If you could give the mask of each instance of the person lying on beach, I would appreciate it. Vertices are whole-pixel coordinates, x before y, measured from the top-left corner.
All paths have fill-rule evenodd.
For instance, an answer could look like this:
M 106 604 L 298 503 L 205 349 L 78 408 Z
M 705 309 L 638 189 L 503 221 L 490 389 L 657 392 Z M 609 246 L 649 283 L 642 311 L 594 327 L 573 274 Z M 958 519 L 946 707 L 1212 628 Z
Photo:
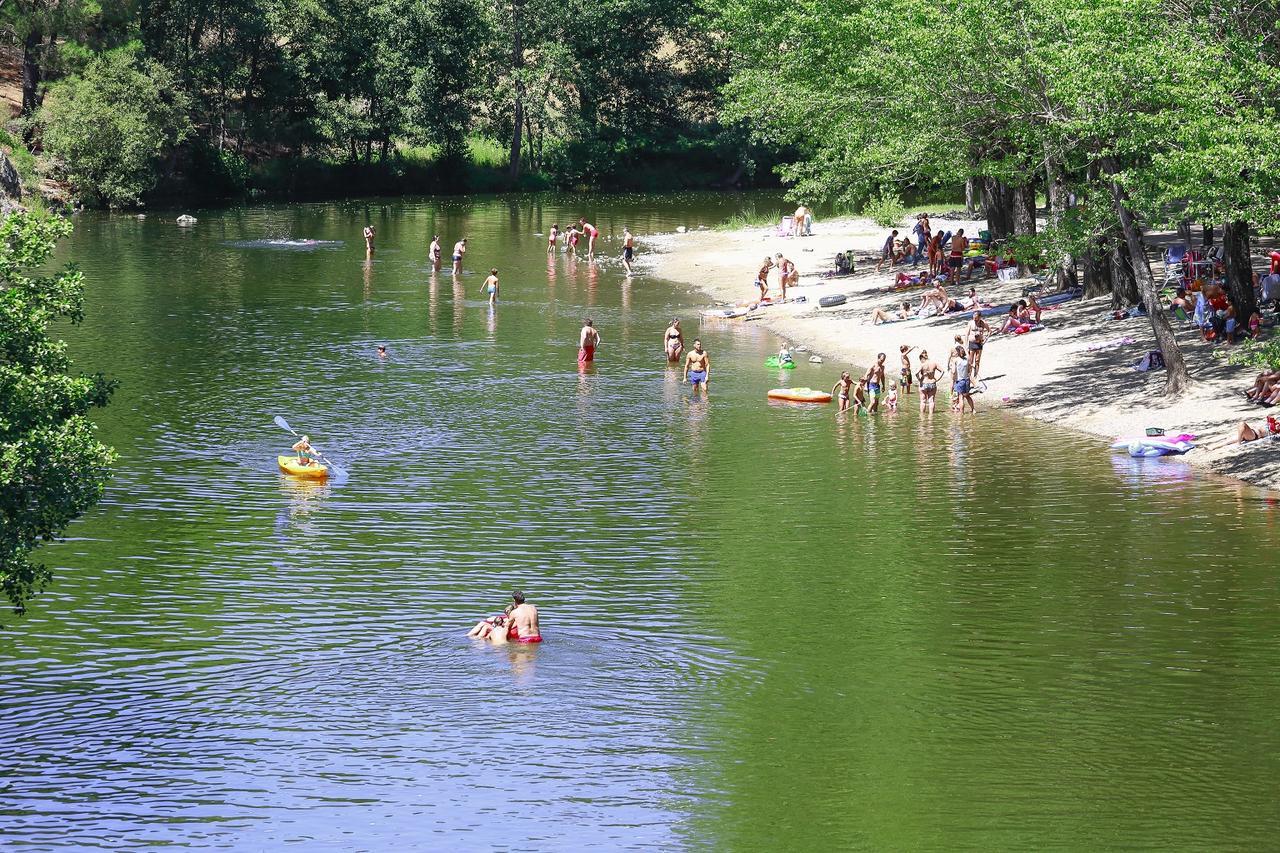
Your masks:
M 877 307 L 874 309 L 870 319 L 873 325 L 903 321 L 910 319 L 911 315 L 910 305 L 906 302 L 902 302 L 896 310 L 887 313 L 883 308 Z
M 1244 443 L 1272 436 L 1280 435 L 1280 422 L 1273 416 L 1268 416 L 1263 428 L 1256 428 L 1244 421 L 1240 422 L 1237 431 L 1237 443 Z

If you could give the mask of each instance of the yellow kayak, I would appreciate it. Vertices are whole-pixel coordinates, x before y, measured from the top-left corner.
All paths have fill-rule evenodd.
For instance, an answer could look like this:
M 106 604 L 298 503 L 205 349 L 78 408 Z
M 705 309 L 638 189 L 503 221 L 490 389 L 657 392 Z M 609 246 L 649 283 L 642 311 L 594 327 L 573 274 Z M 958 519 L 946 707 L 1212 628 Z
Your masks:
M 317 462 L 306 465 L 300 464 L 296 456 L 288 455 L 278 455 L 278 462 L 280 469 L 286 473 L 302 477 L 315 478 L 323 478 L 327 476 L 328 467 Z

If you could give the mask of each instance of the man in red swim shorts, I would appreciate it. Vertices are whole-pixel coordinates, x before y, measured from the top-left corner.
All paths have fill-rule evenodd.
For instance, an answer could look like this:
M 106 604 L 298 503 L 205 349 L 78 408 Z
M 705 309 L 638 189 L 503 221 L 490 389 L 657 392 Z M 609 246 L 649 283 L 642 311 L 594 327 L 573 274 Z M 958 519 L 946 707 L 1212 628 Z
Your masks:
M 516 606 L 511 612 L 509 618 L 510 631 L 508 637 L 511 642 L 526 643 L 542 643 L 538 619 L 538 610 L 533 604 L 526 602 L 523 592 L 514 590 L 512 597 Z
M 595 351 L 600 339 L 599 334 L 593 327 L 593 321 L 588 318 L 585 322 L 580 334 L 580 346 L 578 359 L 580 366 L 593 362 Z

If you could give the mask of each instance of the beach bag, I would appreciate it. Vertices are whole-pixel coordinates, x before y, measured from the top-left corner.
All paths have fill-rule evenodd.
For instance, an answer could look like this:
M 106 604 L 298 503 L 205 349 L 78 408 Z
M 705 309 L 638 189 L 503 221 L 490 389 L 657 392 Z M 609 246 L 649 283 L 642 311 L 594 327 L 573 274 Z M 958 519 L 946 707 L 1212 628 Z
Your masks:
M 1135 366 L 1135 370 L 1142 372 L 1166 368 L 1165 362 L 1162 354 L 1159 350 L 1150 351 L 1141 358 Z

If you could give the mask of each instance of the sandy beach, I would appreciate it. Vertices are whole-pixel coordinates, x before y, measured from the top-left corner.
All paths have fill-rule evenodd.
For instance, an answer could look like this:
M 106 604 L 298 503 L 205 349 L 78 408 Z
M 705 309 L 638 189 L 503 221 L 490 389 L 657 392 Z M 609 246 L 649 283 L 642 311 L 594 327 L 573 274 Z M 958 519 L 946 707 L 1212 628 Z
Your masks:
M 1109 296 L 1086 301 L 1078 299 L 1044 311 L 1044 330 L 1022 335 L 996 335 L 986 346 L 980 372 L 987 391 L 975 396 L 980 410 L 995 406 L 1112 441 L 1121 436 L 1142 436 L 1147 427 L 1161 427 L 1170 435 L 1189 433 L 1199 436 L 1196 448 L 1178 458 L 1199 468 L 1280 490 L 1280 443 L 1266 439 L 1241 445 L 1234 441 L 1240 420 L 1263 426 L 1268 410 L 1250 403 L 1242 394 L 1257 372 L 1254 368 L 1228 366 L 1194 328 L 1177 329 L 1193 382 L 1189 391 L 1173 402 L 1163 397 L 1164 371 L 1138 372 L 1132 368 L 1156 344 L 1148 318 L 1112 320 Z M 967 312 L 872 326 L 869 318 L 875 306 L 890 310 L 906 299 L 918 306 L 922 290 L 891 292 L 896 273 L 910 266 L 875 273 L 875 259 L 888 231 L 866 219 L 852 218 L 816 222 L 811 238 L 778 237 L 774 228 L 749 228 L 731 232 L 700 230 L 651 238 L 649 267 L 656 275 L 700 289 L 712 303 L 750 303 L 756 295 L 752 282 L 762 259 L 780 252 L 798 265 L 801 285 L 788 293 L 806 301 L 761 309 L 752 316 L 781 337 L 822 356 L 832 384 L 850 366 L 865 368 L 881 352 L 887 353 L 891 376 L 897 374 L 899 345 L 924 347 L 943 364 L 955 335 L 966 332 Z M 999 305 L 1018 300 L 1029 280 L 1002 282 L 976 274 L 972 282 L 982 302 Z M 855 276 L 824 280 L 819 273 L 832 269 L 835 253 L 852 249 L 860 260 Z M 931 227 L 976 234 L 986 222 L 933 216 Z M 1155 238 L 1151 247 L 1153 272 L 1162 278 L 1164 269 L 1155 254 L 1168 239 Z M 819 298 L 838 293 L 849 297 L 842 306 L 820 309 Z M 948 396 L 939 393 L 938 417 L 951 417 Z M 956 299 L 967 293 L 970 282 L 948 289 Z M 771 294 L 778 294 L 776 271 L 770 279 Z M 913 219 L 904 219 L 898 230 L 907 234 Z M 1003 317 L 987 318 L 998 329 Z M 914 393 L 904 404 L 918 405 Z

